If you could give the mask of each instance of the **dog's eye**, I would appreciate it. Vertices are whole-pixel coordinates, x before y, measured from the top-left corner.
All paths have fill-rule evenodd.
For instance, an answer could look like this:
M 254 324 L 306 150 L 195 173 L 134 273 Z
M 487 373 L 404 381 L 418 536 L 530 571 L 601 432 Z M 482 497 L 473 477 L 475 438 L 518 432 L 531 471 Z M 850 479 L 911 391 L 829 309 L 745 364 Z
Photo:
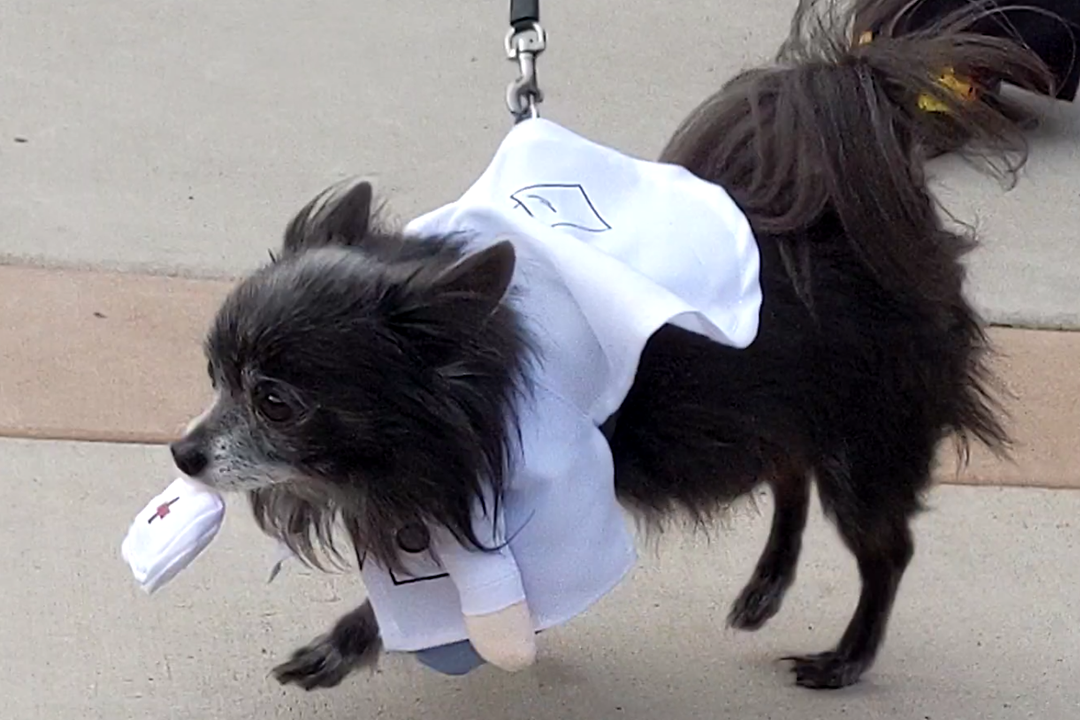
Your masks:
M 261 390 L 256 392 L 254 400 L 256 411 L 268 420 L 275 423 L 281 423 L 289 421 L 294 415 L 293 408 L 278 394 L 270 390 Z

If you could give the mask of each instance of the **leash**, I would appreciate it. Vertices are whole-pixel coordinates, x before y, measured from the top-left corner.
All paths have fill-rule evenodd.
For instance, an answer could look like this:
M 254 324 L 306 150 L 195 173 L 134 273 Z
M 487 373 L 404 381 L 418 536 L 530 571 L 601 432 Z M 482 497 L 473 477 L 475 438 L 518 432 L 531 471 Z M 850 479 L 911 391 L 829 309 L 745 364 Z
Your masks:
M 510 0 L 510 27 L 505 37 L 504 45 L 507 57 L 511 61 L 516 62 L 519 69 L 519 76 L 508 85 L 506 93 L 506 104 L 516 124 L 527 118 L 539 118 L 538 105 L 543 101 L 543 94 L 538 85 L 536 74 L 536 60 L 546 47 L 546 34 L 539 22 L 539 0 Z

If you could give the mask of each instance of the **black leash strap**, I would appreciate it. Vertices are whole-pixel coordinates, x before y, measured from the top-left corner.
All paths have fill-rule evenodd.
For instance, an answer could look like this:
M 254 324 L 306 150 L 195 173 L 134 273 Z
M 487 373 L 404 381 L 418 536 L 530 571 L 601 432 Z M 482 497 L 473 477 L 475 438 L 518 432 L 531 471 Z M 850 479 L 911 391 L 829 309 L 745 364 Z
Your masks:
M 536 58 L 546 49 L 546 34 L 539 22 L 539 0 L 510 0 L 510 28 L 505 38 L 505 49 L 508 59 L 518 64 L 519 75 L 507 88 L 506 103 L 516 123 L 530 117 L 539 117 L 538 106 L 543 101 L 543 95 L 538 85 L 536 75 Z
M 515 29 L 524 29 L 524 26 L 531 26 L 531 24 L 539 22 L 539 0 L 511 0 L 510 5 L 510 26 Z

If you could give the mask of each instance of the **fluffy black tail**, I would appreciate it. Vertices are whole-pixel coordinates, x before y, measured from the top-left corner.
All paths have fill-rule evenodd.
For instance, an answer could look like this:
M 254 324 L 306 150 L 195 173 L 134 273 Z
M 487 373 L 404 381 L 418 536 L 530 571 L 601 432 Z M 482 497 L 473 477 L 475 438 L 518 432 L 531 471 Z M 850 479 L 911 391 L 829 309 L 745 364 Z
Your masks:
M 775 64 L 741 73 L 695 110 L 674 135 L 661 157 L 725 187 L 746 213 L 757 232 L 780 236 L 805 230 L 828 212 L 839 221 L 855 250 L 882 284 L 896 292 L 934 293 L 936 288 L 948 287 L 934 253 L 919 252 L 919 244 L 932 240 L 939 223 L 933 203 L 928 201 L 922 169 L 927 145 L 948 144 L 948 137 L 960 131 L 972 140 L 967 148 L 989 162 L 985 167 L 1012 176 L 1026 158 L 1026 144 L 1015 122 L 997 105 L 956 93 L 957 81 L 976 86 L 979 78 L 995 78 L 1023 88 L 1046 92 L 1052 77 L 1040 59 L 1019 44 L 966 31 L 984 12 L 976 4 L 920 31 L 896 38 L 884 36 L 862 45 L 854 35 L 856 16 L 862 24 L 893 15 L 913 0 L 861 0 L 845 10 L 826 0 L 802 0 Z
M 923 169 L 928 145 L 945 144 L 945 135 L 960 131 L 971 140 L 966 150 L 988 162 L 984 167 L 1012 177 L 1026 159 L 1026 145 L 1020 129 L 998 105 L 984 100 L 977 87 L 980 78 L 992 78 L 1038 92 L 1048 92 L 1052 77 L 1038 56 L 1016 43 L 967 31 L 984 11 L 974 5 L 918 32 L 859 43 L 854 18 L 864 23 L 891 16 L 914 0 L 863 0 L 839 11 L 833 1 L 803 0 L 793 21 L 792 30 L 773 65 L 743 72 L 696 109 L 677 131 L 660 157 L 724 187 L 741 207 L 761 240 L 776 244 L 785 269 L 801 301 L 814 313 L 814 295 L 811 269 L 816 237 L 824 233 L 845 244 L 883 291 L 907 307 L 936 308 L 926 321 L 942 329 L 952 368 L 939 368 L 944 379 L 936 422 L 959 435 L 963 452 L 971 435 L 1000 452 L 1007 448 L 1007 435 L 1001 427 L 985 357 L 988 345 L 978 318 L 963 296 L 963 266 L 958 260 L 975 241 L 946 229 L 926 186 Z M 974 92 L 957 92 L 964 80 L 975 86 Z

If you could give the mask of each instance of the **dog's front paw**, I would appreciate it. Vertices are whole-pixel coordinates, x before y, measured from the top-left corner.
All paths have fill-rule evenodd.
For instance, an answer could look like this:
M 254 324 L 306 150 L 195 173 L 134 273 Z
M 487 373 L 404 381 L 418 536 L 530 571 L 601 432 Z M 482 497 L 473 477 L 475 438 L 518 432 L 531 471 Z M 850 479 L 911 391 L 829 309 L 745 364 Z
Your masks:
M 840 652 L 831 651 L 812 655 L 788 657 L 783 659 L 793 663 L 792 670 L 796 677 L 796 685 L 812 689 L 840 689 L 857 683 L 867 666 L 867 662 L 857 659 L 853 659 Z
M 785 593 L 785 585 L 782 579 L 776 578 L 766 580 L 755 578 L 745 588 L 733 604 L 727 619 L 729 627 L 746 631 L 756 631 L 779 612 Z
M 295 651 L 289 660 L 275 667 L 273 673 L 278 682 L 284 685 L 292 684 L 297 685 L 308 691 L 320 688 L 329 688 L 337 686 L 344 678 L 363 665 L 373 664 L 376 653 L 365 652 L 359 653 L 344 651 L 335 640 L 334 635 L 325 635 L 315 639 L 312 643 Z

